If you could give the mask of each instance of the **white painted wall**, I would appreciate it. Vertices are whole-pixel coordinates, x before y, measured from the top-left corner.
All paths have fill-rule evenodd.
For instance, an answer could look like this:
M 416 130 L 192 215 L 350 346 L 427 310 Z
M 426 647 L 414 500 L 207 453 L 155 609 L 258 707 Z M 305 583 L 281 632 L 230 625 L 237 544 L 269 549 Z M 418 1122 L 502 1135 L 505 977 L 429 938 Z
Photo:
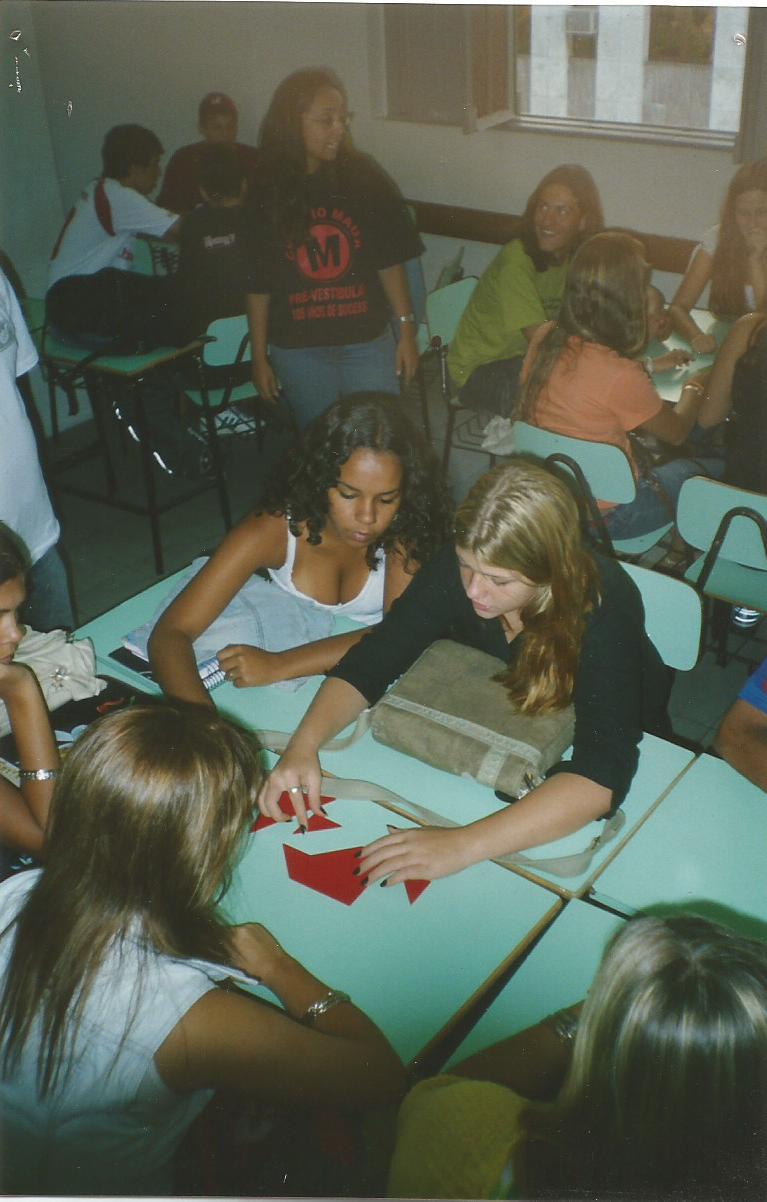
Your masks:
M 607 221 L 694 239 L 715 221 L 722 196 L 734 168 L 728 152 L 549 134 L 520 133 L 492 130 L 467 136 L 455 128 L 386 120 L 376 116 L 370 80 L 380 74 L 380 52 L 371 31 L 376 25 L 376 6 L 361 4 L 298 4 L 248 0 L 242 3 L 171 0 L 103 0 L 99 2 L 35 0 L 32 10 L 51 143 L 61 191 L 59 196 L 49 172 L 37 185 L 37 156 L 32 145 L 13 182 L 15 203 L 22 211 L 34 186 L 56 216 L 48 222 L 53 228 L 83 182 L 99 170 L 99 150 L 104 131 L 117 122 L 138 121 L 156 130 L 168 151 L 194 138 L 197 105 L 204 92 L 218 87 L 229 92 L 241 108 L 241 139 L 253 142 L 273 88 L 286 73 L 303 65 L 327 64 L 338 70 L 348 86 L 357 144 L 377 156 L 409 196 L 459 205 L 519 212 L 540 176 L 559 162 L 576 161 L 591 169 L 604 198 Z M 478 246 L 475 257 L 484 261 L 493 250 Z M 431 277 L 438 264 L 426 263 Z

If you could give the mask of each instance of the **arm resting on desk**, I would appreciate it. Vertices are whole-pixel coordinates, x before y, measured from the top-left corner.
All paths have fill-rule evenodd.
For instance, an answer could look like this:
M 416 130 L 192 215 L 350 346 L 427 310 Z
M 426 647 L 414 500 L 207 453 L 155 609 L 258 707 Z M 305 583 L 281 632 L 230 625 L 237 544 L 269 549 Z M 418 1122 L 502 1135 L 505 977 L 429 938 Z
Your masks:
M 510 1089 L 524 1098 L 539 1101 L 553 1101 L 561 1088 L 571 1059 L 573 1038 L 563 1038 L 552 1019 L 558 1017 L 549 1015 L 535 1025 L 472 1055 L 449 1069 L 449 1073 L 477 1080 L 490 1081 Z M 571 1016 L 576 1025 L 583 1003 L 579 1003 L 562 1012 L 564 1016 Z
M 727 762 L 744 776 L 763 790 L 767 791 L 767 715 L 745 701 L 737 700 L 725 716 L 715 737 L 715 747 Z
M 712 257 L 703 247 L 699 247 L 690 264 L 668 310 L 673 328 L 698 354 L 713 353 L 716 349 L 716 341 L 713 335 L 702 332 L 690 312 L 697 302 L 710 279 L 713 261 Z

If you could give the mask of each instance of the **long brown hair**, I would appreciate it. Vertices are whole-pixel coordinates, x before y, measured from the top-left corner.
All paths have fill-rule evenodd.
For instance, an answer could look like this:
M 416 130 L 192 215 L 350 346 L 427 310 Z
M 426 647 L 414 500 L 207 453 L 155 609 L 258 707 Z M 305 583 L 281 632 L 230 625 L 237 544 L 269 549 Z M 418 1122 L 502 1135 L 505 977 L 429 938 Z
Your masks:
M 644 348 L 647 340 L 646 294 L 650 270 L 645 260 L 643 244 L 629 234 L 606 231 L 595 235 L 578 248 L 568 272 L 558 323 L 543 338 L 520 400 L 519 415 L 526 420 L 533 419 L 536 400 L 560 358 L 577 353 L 577 347 L 585 341 L 608 347 L 624 357 L 633 358 Z
M 64 1068 L 90 989 L 108 952 L 128 939 L 173 956 L 197 956 L 225 962 L 229 954 L 227 928 L 216 909 L 253 808 L 262 773 L 258 740 L 213 710 L 177 701 L 160 700 L 126 708 L 97 720 L 77 742 L 65 761 L 55 792 L 47 838 L 47 864 L 19 915 L 2 934 L 16 937 L 0 1002 L 0 1042 L 5 1042 L 5 1068 L 15 1064 L 39 1014 L 42 1031 L 37 1077 L 43 1094 L 52 1088 Z
M 747 279 L 748 250 L 737 223 L 735 207 L 738 199 L 743 193 L 754 190 L 767 193 L 767 159 L 745 164 L 737 172 L 730 183 L 722 210 L 718 240 L 712 263 L 709 307 L 718 317 L 733 318 L 748 311 L 744 292 Z
M 553 262 L 552 256 L 540 249 L 535 232 L 534 215 L 541 193 L 549 185 L 557 184 L 567 187 L 574 196 L 583 219 L 583 230 L 575 236 L 572 248 L 604 228 L 604 216 L 599 192 L 591 174 L 579 164 L 562 164 L 549 171 L 540 181 L 528 199 L 523 216 L 520 237 L 525 251 L 532 260 L 538 272 L 545 271 Z
M 458 509 L 456 517 L 456 543 L 493 567 L 516 571 L 538 586 L 537 594 L 521 613 L 525 633 L 517 659 L 501 677 L 511 700 L 524 713 L 541 714 L 564 708 L 572 698 L 587 614 L 598 598 L 597 570 L 591 557 L 582 546 L 577 504 L 566 486 L 547 470 L 519 457 L 508 466 L 498 467 L 480 478 Z
M 762 1199 L 767 1193 L 767 947 L 696 916 L 682 915 L 668 918 L 640 917 L 625 924 L 609 945 L 582 1012 L 568 1076 L 554 1107 L 531 1106 L 522 1117 L 523 1135 L 514 1156 L 516 1183 L 526 1197 L 731 1200 Z

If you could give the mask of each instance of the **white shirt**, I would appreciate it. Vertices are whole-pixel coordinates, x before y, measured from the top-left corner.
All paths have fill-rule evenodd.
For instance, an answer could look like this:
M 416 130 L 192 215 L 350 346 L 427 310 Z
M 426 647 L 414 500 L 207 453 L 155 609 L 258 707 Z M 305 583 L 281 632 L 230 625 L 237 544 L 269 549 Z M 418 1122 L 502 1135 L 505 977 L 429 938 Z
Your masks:
M 0 1189 L 7 1193 L 144 1195 L 170 1193 L 172 1156 L 186 1129 L 210 1098 L 212 1091 L 202 1090 L 177 1095 L 164 1084 L 154 1065 L 154 1054 L 191 1006 L 226 976 L 243 979 L 239 972 L 204 962 L 176 960 L 129 938 L 122 945 L 107 952 L 89 993 L 70 1059 L 75 1068 L 43 1099 L 37 1090 L 37 1056 L 41 1037 L 39 1016 L 34 1023 L 17 1065 L 0 1078 Z M 28 893 L 40 878 L 40 870 L 20 873 L 0 885 L 0 930 L 4 930 L 26 901 Z M 0 986 L 5 982 L 13 941 L 12 933 L 0 941 Z
M 0 519 L 24 540 L 34 564 L 59 540 L 59 525 L 53 512 L 41 470 L 34 436 L 16 380 L 36 365 L 38 357 L 14 293 L 5 275 L 0 270 Z
M 178 218 L 175 214 L 159 207 L 133 188 L 125 186 L 115 179 L 102 177 L 87 186 L 67 217 L 52 253 L 49 269 L 49 288 L 61 279 L 76 275 L 91 275 L 109 267 L 130 270 L 133 259 L 131 240 L 137 233 L 162 237 Z

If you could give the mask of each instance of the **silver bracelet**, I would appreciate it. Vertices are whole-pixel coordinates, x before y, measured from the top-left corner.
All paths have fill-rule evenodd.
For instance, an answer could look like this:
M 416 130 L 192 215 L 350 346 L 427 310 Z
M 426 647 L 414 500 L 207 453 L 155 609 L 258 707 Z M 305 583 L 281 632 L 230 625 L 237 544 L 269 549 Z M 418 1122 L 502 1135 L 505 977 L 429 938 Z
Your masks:
M 339 1004 L 352 1002 L 350 996 L 344 992 L 331 989 L 324 997 L 312 1003 L 301 1017 L 300 1022 L 306 1025 L 314 1025 L 317 1019 Z
M 59 774 L 59 769 L 49 769 L 42 768 L 34 770 L 26 769 L 19 769 L 19 777 L 21 781 L 36 781 L 40 782 L 55 779 Z
M 690 389 L 696 392 L 701 396 L 705 396 L 706 390 L 703 385 L 696 381 L 688 381 L 683 385 L 682 390 Z
M 416 321 L 415 314 L 412 312 L 406 314 L 398 316 L 398 322 L 405 324 L 415 324 Z

